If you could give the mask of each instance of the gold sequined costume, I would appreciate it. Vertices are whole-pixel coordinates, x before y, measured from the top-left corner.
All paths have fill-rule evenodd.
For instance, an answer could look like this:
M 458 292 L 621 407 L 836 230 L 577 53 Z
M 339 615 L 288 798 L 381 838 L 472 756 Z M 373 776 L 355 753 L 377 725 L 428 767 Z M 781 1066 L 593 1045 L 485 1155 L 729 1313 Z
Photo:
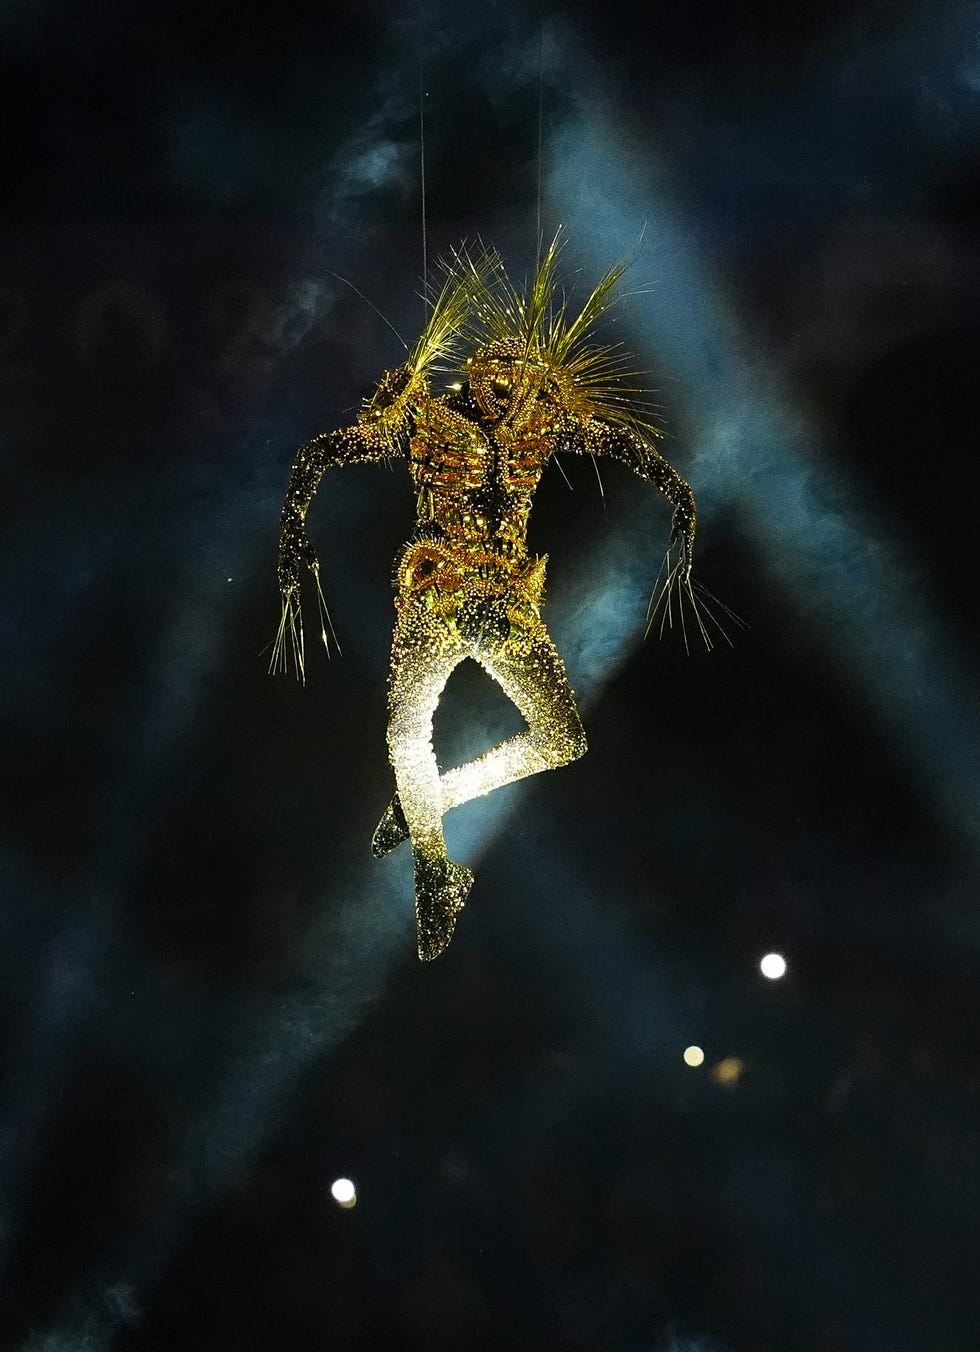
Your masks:
M 586 739 L 562 661 L 541 619 L 546 561 L 527 552 L 526 536 L 533 496 L 549 458 L 559 451 L 615 457 L 653 484 L 673 503 L 675 554 L 663 594 L 669 607 L 675 587 L 694 603 L 690 574 L 696 515 L 692 490 L 651 444 L 658 431 L 632 412 L 621 360 L 615 350 L 595 347 L 587 339 L 624 269 L 612 268 L 574 319 L 555 298 L 556 240 L 525 293 L 513 288 L 495 255 L 455 256 L 425 332 L 405 366 L 387 373 L 353 427 L 318 437 L 299 450 L 282 512 L 279 573 L 284 607 L 272 665 L 284 664 L 288 641 L 301 674 L 304 660 L 299 587 L 301 564 L 313 571 L 319 596 L 318 560 L 304 532 L 305 513 L 327 467 L 405 457 L 417 492 L 417 527 L 396 564 L 396 619 L 391 659 L 388 740 L 397 790 L 375 833 L 372 850 L 380 857 L 410 837 L 414 860 L 419 957 L 431 960 L 446 948 L 474 875 L 447 857 L 442 821 L 445 811 L 511 782 L 568 763 L 585 753 Z M 496 680 L 527 721 L 527 728 L 476 759 L 440 775 L 432 745 L 433 713 L 451 672 L 470 656 Z M 466 380 L 443 394 L 432 394 L 427 373 L 432 362 L 464 345 L 470 353 L 462 367 Z

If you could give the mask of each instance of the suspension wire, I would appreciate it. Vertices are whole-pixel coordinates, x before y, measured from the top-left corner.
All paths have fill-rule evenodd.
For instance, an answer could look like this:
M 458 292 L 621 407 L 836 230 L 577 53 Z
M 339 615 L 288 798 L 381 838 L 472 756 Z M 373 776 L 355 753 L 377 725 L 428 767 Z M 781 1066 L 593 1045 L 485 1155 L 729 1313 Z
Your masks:
M 424 94 L 424 75 L 423 58 L 420 54 L 419 61 L 419 129 L 420 151 L 421 207 L 423 282 L 423 321 L 426 317 L 425 306 L 425 296 L 428 285 L 426 201 L 425 146 Z
M 537 160 L 537 226 L 536 267 L 540 268 L 542 243 L 542 193 L 543 171 L 542 144 L 543 112 L 543 72 L 544 50 L 544 15 L 542 6 L 539 25 L 539 76 L 538 99 Z

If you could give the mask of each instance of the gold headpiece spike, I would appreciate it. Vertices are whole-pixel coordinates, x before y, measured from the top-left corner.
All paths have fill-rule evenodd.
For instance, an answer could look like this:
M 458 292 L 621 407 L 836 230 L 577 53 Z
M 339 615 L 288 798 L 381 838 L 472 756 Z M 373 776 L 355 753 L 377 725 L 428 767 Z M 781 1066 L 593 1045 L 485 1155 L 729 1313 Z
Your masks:
M 465 316 L 467 300 L 467 290 L 463 279 L 447 273 L 435 298 L 430 300 L 431 310 L 428 320 L 411 353 L 408 364 L 414 375 L 424 375 L 433 361 L 445 357 L 449 352 Z
M 566 326 L 562 321 L 561 330 L 555 337 L 553 355 L 560 364 L 568 365 L 576 349 L 586 338 L 589 332 L 601 316 L 608 311 L 618 298 L 614 294 L 616 286 L 628 268 L 629 263 L 618 263 L 609 269 L 593 290 L 575 320 Z M 610 348 L 595 350 L 608 353 Z M 564 320 L 564 306 L 561 318 Z
M 431 311 L 428 321 L 410 356 L 408 364 L 413 373 L 424 376 L 432 362 L 454 354 L 457 342 L 471 318 L 473 311 L 483 305 L 489 292 L 489 280 L 501 266 L 498 256 L 480 246 L 477 252 L 471 253 L 465 244 L 454 250 L 450 259 L 440 259 L 439 265 L 443 274 L 442 284 L 434 300 L 430 301 Z
M 534 348 L 542 349 L 548 346 L 551 330 L 553 326 L 552 303 L 555 287 L 555 265 L 564 240 L 564 232 L 560 226 L 536 270 L 528 297 L 524 304 L 523 338 L 528 351 Z

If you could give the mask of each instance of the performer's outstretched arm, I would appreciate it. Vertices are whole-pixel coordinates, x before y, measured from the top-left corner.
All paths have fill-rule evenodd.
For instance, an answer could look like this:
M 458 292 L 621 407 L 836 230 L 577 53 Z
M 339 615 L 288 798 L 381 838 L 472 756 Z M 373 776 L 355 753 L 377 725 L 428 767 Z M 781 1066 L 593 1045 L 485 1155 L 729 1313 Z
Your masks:
M 321 611 L 321 634 L 327 647 L 329 619 L 320 589 L 318 557 L 305 531 L 305 518 L 327 468 L 350 464 L 384 460 L 407 454 L 414 421 L 409 398 L 419 393 L 410 387 L 419 379 L 405 367 L 386 373 L 374 396 L 352 427 L 322 434 L 303 445 L 295 457 L 280 518 L 278 580 L 282 601 L 282 612 L 270 666 L 271 670 L 287 668 L 286 638 L 288 633 L 297 676 L 304 677 L 305 660 L 300 593 L 301 570 L 304 564 L 314 577 Z
M 676 620 L 688 647 L 688 616 L 692 619 L 707 648 L 713 648 L 712 626 L 730 645 L 731 641 L 717 613 L 720 609 L 736 627 L 745 627 L 739 617 L 692 578 L 693 551 L 697 522 L 696 500 L 690 486 L 662 455 L 653 442 L 654 432 L 590 416 L 569 420 L 560 430 L 554 444 L 555 451 L 610 456 L 619 460 L 658 489 L 674 507 L 670 544 L 648 604 L 646 634 L 655 628 L 662 634 L 665 628 L 673 628 Z
M 569 448 L 615 458 L 656 487 L 673 506 L 671 543 L 679 543 L 681 559 L 681 582 L 690 582 L 697 517 L 696 500 L 689 485 L 652 443 L 627 427 L 604 422 L 590 417 L 582 426 L 580 440 Z

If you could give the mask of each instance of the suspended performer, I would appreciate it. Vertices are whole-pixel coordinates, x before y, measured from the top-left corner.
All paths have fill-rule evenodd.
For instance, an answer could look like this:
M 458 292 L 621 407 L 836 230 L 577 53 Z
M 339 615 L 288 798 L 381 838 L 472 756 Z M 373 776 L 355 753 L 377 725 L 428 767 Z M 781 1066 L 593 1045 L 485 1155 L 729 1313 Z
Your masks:
M 315 578 L 324 642 L 329 622 L 320 588 L 318 558 L 303 528 L 307 511 L 326 468 L 361 462 L 406 458 L 417 495 L 417 523 L 396 565 L 396 618 L 390 667 L 388 745 L 397 789 L 373 836 L 373 853 L 382 858 L 407 838 L 413 852 L 419 957 L 429 961 L 445 950 L 474 879 L 471 870 L 447 857 L 442 816 L 457 805 L 530 775 L 567 764 L 586 752 L 585 734 L 563 664 L 541 617 L 547 559 L 527 552 L 527 532 L 532 500 L 547 462 L 557 452 L 611 456 L 654 485 L 673 506 L 673 529 L 664 584 L 652 601 L 652 617 L 686 601 L 708 641 L 690 577 L 697 514 L 693 491 L 654 446 L 660 431 L 638 414 L 620 351 L 589 341 L 596 322 L 610 305 L 625 266 L 612 267 L 574 317 L 556 290 L 557 237 L 525 289 L 514 287 L 496 255 L 455 253 L 423 334 L 403 367 L 387 372 L 352 427 L 315 437 L 297 452 L 282 513 L 278 573 L 283 609 L 271 667 L 284 669 L 290 650 L 299 676 L 305 673 L 299 575 L 305 566 Z M 526 720 L 528 728 L 465 764 L 440 774 L 432 744 L 433 713 L 452 670 L 471 657 L 498 683 Z M 462 357 L 462 383 L 433 395 L 428 376 L 433 362 Z

